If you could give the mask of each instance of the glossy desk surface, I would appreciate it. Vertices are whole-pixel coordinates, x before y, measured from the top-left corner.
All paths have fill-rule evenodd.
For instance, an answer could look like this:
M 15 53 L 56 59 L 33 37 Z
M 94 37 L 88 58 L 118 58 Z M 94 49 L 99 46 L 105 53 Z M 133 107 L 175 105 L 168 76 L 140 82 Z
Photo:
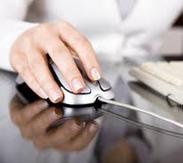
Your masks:
M 50 149 L 43 151 L 36 149 L 31 141 L 27 141 L 22 137 L 18 127 L 12 122 L 11 115 L 11 105 L 13 97 L 16 96 L 15 83 L 15 74 L 3 71 L 0 71 L 0 163 L 86 163 L 109 162 L 117 163 L 122 162 L 126 163 L 130 162 L 149 163 L 172 163 L 174 162 L 179 163 L 183 162 L 183 138 L 179 138 L 169 135 L 169 132 L 165 133 L 163 132 L 164 130 L 158 132 L 145 128 L 137 123 L 138 122 L 165 129 L 168 131 L 183 133 L 183 129 L 149 116 L 130 111 L 124 108 L 120 109 L 114 106 L 109 106 L 109 108 L 119 115 L 120 115 L 124 118 L 119 119 L 119 117 L 114 117 L 109 114 L 106 114 L 98 119 L 100 122 L 101 127 L 97 135 L 93 140 L 88 147 L 81 151 L 66 152 Z M 170 107 L 167 103 L 166 99 L 155 94 L 143 86 L 129 81 L 134 80 L 127 74 L 129 68 L 134 65 L 130 62 L 125 61 L 122 63 L 115 64 L 103 61 L 101 62 L 105 77 L 112 83 L 117 100 L 140 107 L 140 108 L 147 109 L 166 116 L 183 122 L 183 113 L 181 108 Z

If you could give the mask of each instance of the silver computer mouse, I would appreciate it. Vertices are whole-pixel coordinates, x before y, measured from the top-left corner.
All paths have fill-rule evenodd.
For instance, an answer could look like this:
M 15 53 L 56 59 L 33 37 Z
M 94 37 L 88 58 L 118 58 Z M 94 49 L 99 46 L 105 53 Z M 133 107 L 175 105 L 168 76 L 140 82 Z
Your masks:
M 95 103 L 98 97 L 102 97 L 106 99 L 112 99 L 114 98 L 114 94 L 111 87 L 110 83 L 103 78 L 100 79 L 100 80 L 93 82 L 88 78 L 86 74 L 81 67 L 82 66 L 79 66 L 80 72 L 81 72 L 86 85 L 86 86 L 81 92 L 76 94 L 72 92 L 72 91 L 69 86 L 64 79 L 62 75 L 55 64 L 54 63 L 50 63 L 51 68 L 53 76 L 54 74 L 55 79 L 61 88 L 64 94 L 64 98 L 63 103 L 69 105 L 86 105 Z
M 114 98 L 114 94 L 112 90 L 112 88 L 109 82 L 108 82 L 103 78 L 95 82 L 90 81 L 83 69 L 80 63 L 77 60 L 76 62 L 79 69 L 82 74 L 84 80 L 86 85 L 85 89 L 81 92 L 76 94 L 72 92 L 72 91 L 69 86 L 64 79 L 61 73 L 58 69 L 56 65 L 51 61 L 49 61 L 49 66 L 54 78 L 62 90 L 64 94 L 64 98 L 62 102 L 63 104 L 70 105 L 83 105 L 94 104 L 96 101 L 98 97 L 102 97 L 106 99 L 112 99 Z M 20 78 L 22 77 L 18 76 L 16 81 L 17 83 L 17 85 L 21 85 L 25 82 Z M 25 91 L 24 94 L 26 93 Z

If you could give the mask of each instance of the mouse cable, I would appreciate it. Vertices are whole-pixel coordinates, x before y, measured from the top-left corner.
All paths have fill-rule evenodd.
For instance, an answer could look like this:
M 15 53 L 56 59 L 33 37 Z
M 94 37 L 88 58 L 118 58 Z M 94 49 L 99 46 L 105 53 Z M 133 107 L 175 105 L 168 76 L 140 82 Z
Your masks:
M 100 96 L 98 98 L 99 101 L 109 104 L 117 106 L 131 110 L 143 113 L 144 114 L 154 117 L 167 122 L 172 124 L 181 128 L 183 128 L 183 124 L 180 123 L 165 117 L 149 111 L 141 109 L 137 107 L 127 104 L 126 104 L 119 102 L 111 100 L 106 99 Z
M 130 125 L 133 125 L 137 127 L 141 127 L 145 129 L 150 129 L 148 130 L 154 131 L 159 133 L 169 135 L 167 136 L 172 136 L 179 139 L 183 140 L 183 134 L 181 133 L 176 132 L 167 130 L 167 129 L 160 128 L 158 127 L 152 126 L 148 124 L 143 123 L 138 121 L 132 120 L 127 117 L 124 116 L 111 111 L 104 108 L 101 108 L 101 110 L 102 112 L 110 115 L 118 119 L 126 122 Z

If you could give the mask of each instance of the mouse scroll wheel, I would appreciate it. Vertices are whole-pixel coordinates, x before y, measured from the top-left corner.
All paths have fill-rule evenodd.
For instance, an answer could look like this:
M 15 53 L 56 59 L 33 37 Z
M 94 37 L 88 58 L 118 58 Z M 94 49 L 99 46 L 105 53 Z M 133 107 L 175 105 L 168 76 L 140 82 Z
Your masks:
M 98 81 L 100 87 L 103 91 L 107 91 L 111 89 L 112 88 L 109 82 L 108 82 L 104 79 L 102 78 L 99 80 Z

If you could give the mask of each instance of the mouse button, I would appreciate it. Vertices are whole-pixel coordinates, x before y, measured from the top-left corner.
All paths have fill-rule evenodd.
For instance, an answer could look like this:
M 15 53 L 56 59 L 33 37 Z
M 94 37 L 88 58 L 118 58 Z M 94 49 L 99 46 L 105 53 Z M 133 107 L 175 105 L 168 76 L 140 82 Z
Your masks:
M 104 91 L 110 90 L 112 88 L 109 82 L 102 78 L 98 81 L 98 82 L 101 89 Z
M 71 91 L 70 87 L 66 81 L 62 79 L 61 84 L 61 86 L 65 89 L 70 92 L 72 92 L 72 89 Z
M 80 60 L 78 59 L 74 59 L 77 66 L 81 74 L 85 80 L 90 81 L 90 79 L 89 79 L 84 67 L 83 66 Z
M 90 81 L 90 79 L 89 79 L 87 74 L 84 70 L 79 68 L 79 70 L 83 78 L 84 79 L 88 81 Z
M 93 89 L 97 88 L 99 84 L 97 81 L 91 81 L 85 80 L 86 85 L 92 90 Z

